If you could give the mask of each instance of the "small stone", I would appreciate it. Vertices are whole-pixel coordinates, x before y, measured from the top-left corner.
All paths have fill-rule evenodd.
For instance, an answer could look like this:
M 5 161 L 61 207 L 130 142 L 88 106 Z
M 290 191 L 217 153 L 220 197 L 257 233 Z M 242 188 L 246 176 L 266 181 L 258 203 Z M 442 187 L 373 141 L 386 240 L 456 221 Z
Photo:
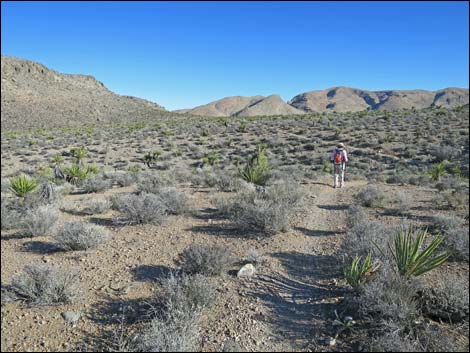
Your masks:
M 335 346 L 336 344 L 336 339 L 334 338 L 330 338 L 328 342 L 329 346 Z
M 76 323 L 80 318 L 82 314 L 81 312 L 76 312 L 66 311 L 68 312 L 64 312 L 61 314 L 64 319 L 67 323 L 72 325 Z
M 240 268 L 240 269 L 237 274 L 237 277 L 241 278 L 242 277 L 252 277 L 255 273 L 255 267 L 251 264 L 247 264 Z

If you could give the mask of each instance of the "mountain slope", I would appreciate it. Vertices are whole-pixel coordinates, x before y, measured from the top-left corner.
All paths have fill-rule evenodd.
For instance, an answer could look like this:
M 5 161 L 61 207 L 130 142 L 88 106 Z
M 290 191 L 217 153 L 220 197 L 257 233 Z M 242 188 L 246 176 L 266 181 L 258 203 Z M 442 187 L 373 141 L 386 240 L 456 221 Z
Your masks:
M 92 76 L 69 74 L 63 74 L 50 69 L 43 65 L 35 62 L 1 55 L 1 128 L 8 130 L 20 130 L 32 128 L 77 127 L 88 124 L 125 123 L 146 120 L 166 113 L 165 109 L 157 104 L 140 98 L 117 95 L 109 90 Z
M 236 113 L 235 115 L 240 116 L 250 116 L 273 115 L 294 115 L 305 114 L 305 112 L 301 110 L 295 108 L 285 103 L 279 95 L 272 95 L 258 101 L 253 104 L 246 107 L 242 110 Z
M 427 108 L 432 106 L 453 107 L 460 105 L 464 105 L 469 103 L 469 90 L 460 88 L 447 88 L 437 91 L 415 90 L 370 91 L 346 87 L 334 87 L 327 89 L 307 92 L 297 95 L 287 103 L 297 108 L 309 112 L 337 111 L 338 112 L 372 110 L 385 110 L 389 111 L 414 108 L 417 109 Z
M 173 111 L 176 113 L 184 113 L 192 115 L 215 117 L 240 116 L 276 115 L 283 114 L 281 115 L 304 114 L 304 112 L 293 107 L 284 102 L 279 95 L 272 95 L 267 97 L 261 96 L 244 97 L 242 96 L 227 97 L 192 109 L 185 109 Z

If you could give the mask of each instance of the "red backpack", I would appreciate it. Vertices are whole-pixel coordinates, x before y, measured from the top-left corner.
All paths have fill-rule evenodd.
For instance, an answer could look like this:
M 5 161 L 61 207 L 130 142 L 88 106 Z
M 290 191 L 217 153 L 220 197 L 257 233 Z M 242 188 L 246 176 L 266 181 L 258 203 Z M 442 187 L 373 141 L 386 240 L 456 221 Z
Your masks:
M 342 150 L 336 150 L 336 152 L 334 158 L 334 163 L 337 164 L 341 164 L 342 162 L 343 157 L 342 156 Z

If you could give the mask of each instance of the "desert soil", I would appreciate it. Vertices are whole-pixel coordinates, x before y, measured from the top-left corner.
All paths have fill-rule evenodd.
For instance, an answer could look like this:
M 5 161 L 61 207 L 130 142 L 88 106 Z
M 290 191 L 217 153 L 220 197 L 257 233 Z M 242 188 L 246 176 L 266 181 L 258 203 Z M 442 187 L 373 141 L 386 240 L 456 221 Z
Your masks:
M 305 192 L 305 206 L 290 231 L 271 238 L 246 237 L 230 228 L 226 221 L 215 217 L 211 199 L 213 192 L 208 189 L 186 186 L 185 191 L 193 196 L 195 212 L 190 216 L 174 216 L 163 226 L 148 225 L 120 226 L 113 223 L 113 214 L 89 216 L 76 211 L 64 212 L 64 218 L 80 218 L 106 226 L 112 230 L 112 239 L 96 250 L 87 252 L 60 252 L 46 237 L 29 238 L 13 232 L 2 232 L 1 247 L 2 283 L 6 283 L 27 264 L 47 263 L 80 270 L 81 300 L 75 304 L 52 307 L 26 307 L 17 302 L 2 307 L 2 351 L 50 351 L 90 349 L 99 345 L 110 347 L 115 343 L 112 332 L 119 333 L 120 321 L 124 320 L 127 327 L 139 327 L 145 318 L 146 303 L 152 300 L 155 281 L 175 267 L 176 256 L 192 243 L 227 246 L 241 261 L 250 249 L 256 249 L 266 260 L 257 270 L 256 276 L 249 279 L 238 279 L 235 274 L 241 264 L 236 265 L 221 278 L 214 278 L 219 293 L 217 302 L 203 319 L 202 351 L 220 351 L 227 342 L 236 342 L 238 347 L 250 351 L 284 351 L 311 350 L 327 341 L 323 328 L 331 323 L 335 304 L 341 296 L 344 285 L 339 285 L 340 274 L 337 269 L 337 251 L 345 234 L 345 220 L 347 207 L 353 195 L 367 183 L 363 181 L 352 181 L 342 189 L 332 189 L 330 178 L 325 177 L 321 180 L 304 180 L 302 186 Z M 115 188 L 103 194 L 82 195 L 68 195 L 65 201 L 78 207 L 87 200 L 107 197 L 110 193 L 127 192 L 132 188 Z M 82 318 L 74 325 L 67 324 L 61 314 L 66 311 L 83 312 Z

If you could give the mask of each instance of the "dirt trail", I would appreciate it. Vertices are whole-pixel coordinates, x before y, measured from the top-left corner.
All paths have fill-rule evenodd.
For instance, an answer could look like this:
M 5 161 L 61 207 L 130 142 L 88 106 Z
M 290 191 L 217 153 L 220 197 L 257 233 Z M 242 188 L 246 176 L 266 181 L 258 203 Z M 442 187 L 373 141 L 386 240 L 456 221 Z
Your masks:
M 338 272 L 338 258 L 335 254 L 345 235 L 345 224 L 348 206 L 354 194 L 367 183 L 363 181 L 351 181 L 343 189 L 333 189 L 326 179 L 322 182 L 309 183 L 306 187 L 309 193 L 307 203 L 308 215 L 302 219 L 301 226 L 294 227 L 294 234 L 289 233 L 289 241 L 285 243 L 282 252 L 270 254 L 280 262 L 276 269 L 259 275 L 252 295 L 257 297 L 268 312 L 265 322 L 270 326 L 273 335 L 270 349 L 276 351 L 288 351 L 307 350 L 317 344 L 321 344 L 329 337 L 322 337 L 322 327 L 331 324 L 334 306 L 342 292 L 337 284 Z

